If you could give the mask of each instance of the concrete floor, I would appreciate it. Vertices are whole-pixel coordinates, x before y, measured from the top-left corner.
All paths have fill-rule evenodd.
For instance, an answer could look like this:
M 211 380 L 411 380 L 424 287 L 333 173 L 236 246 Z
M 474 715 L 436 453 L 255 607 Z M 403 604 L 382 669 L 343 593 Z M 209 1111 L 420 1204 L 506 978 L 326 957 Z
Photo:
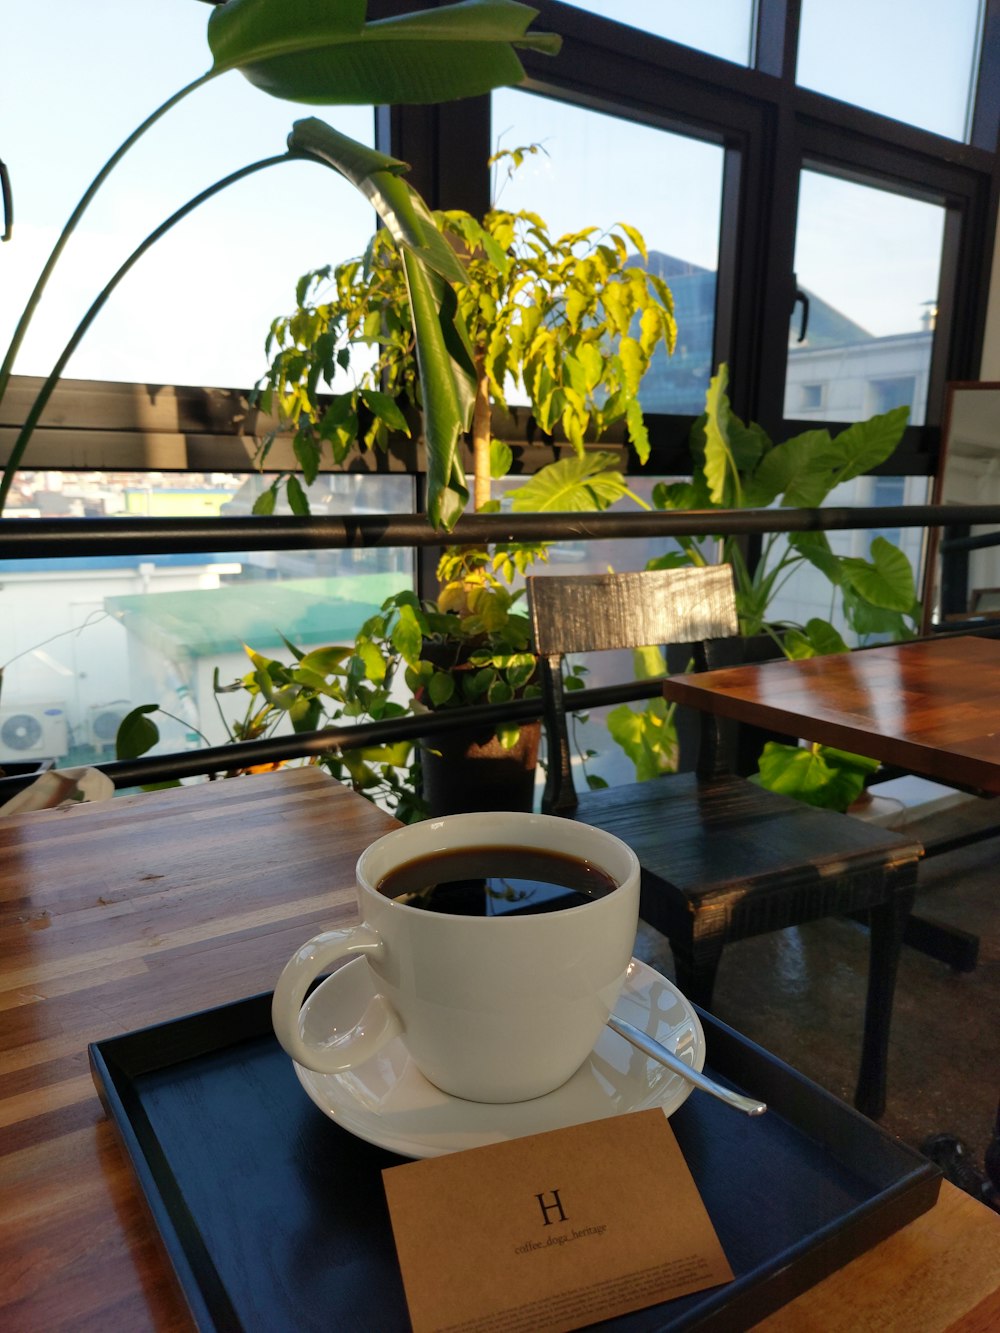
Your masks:
M 880 1124 L 914 1148 L 935 1132 L 954 1133 L 968 1144 L 973 1162 L 981 1167 L 1000 1095 L 1000 836 L 924 860 L 920 867 L 917 912 L 980 936 L 979 962 L 974 972 L 961 974 L 905 945 L 901 959 L 892 1024 L 887 1107 Z M 713 1013 L 845 1100 L 852 1101 L 856 1078 L 867 967 L 867 931 L 848 920 L 832 919 L 727 946 L 717 980 Z M 642 927 L 637 955 L 672 978 L 670 949 L 658 933 Z M 933 832 L 956 822 L 946 813 L 939 816 Z M 921 839 L 926 831 L 916 822 L 912 828 Z

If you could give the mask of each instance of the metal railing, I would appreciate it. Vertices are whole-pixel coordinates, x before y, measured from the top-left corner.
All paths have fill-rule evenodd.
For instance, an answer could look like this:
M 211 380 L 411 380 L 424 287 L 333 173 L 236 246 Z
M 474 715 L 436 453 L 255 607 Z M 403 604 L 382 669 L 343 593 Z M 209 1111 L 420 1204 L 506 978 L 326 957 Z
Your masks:
M 431 528 L 422 514 L 388 514 L 315 518 L 222 519 L 0 520 L 0 559 L 185 552 L 441 546 L 442 534 Z M 972 525 L 1000 525 L 999 505 L 917 505 L 910 506 L 618 513 L 497 514 L 462 517 L 446 541 L 456 544 L 480 545 L 514 541 L 555 541 L 718 535 L 751 535 L 767 533 Z M 227 771 L 395 741 L 433 738 L 474 723 L 485 725 L 539 718 L 539 701 L 524 699 L 501 704 L 452 709 L 374 722 L 96 765 L 120 788 Z M 574 711 L 657 696 L 659 681 L 645 680 L 574 692 L 566 703 Z M 33 780 L 34 774 L 0 777 L 0 802 Z
M 0 560 L 94 555 L 217 552 L 244 550 L 339 549 L 442 546 L 443 538 L 420 513 L 352 516 L 243 518 L 0 519 Z M 525 513 L 473 515 L 461 518 L 445 542 L 458 545 L 478 545 L 515 541 L 552 541 L 721 535 L 739 535 L 876 528 L 930 527 L 968 524 L 1000 526 L 1000 505 L 916 505 L 908 506 L 656 511 L 633 513 Z

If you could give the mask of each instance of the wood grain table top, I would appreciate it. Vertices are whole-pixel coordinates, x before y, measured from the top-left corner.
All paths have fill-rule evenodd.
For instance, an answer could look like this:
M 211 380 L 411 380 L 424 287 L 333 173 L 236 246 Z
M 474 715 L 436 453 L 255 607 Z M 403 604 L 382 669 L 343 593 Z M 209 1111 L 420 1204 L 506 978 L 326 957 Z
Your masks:
M 668 700 L 871 757 L 941 782 L 1000 794 L 1000 640 L 973 636 L 957 636 L 911 642 L 793 661 L 783 660 L 666 678 L 662 691 Z
M 191 1318 L 111 1126 L 105 1118 L 88 1069 L 87 1043 L 270 989 L 287 957 L 312 933 L 357 919 L 353 872 L 359 851 L 394 825 L 389 817 L 313 768 L 290 770 L 0 820 L 0 1327 L 13 1333 L 191 1330 Z M 936 1207 L 765 1321 L 768 1330 L 985 1330 L 1000 1327 L 1000 1218 L 946 1183 Z

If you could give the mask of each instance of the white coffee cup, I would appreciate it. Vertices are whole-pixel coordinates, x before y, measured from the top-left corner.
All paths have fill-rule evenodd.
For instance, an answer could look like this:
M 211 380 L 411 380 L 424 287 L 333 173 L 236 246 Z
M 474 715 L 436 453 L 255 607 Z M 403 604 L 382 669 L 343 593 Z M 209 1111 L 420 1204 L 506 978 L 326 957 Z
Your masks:
M 363 1063 L 394 1038 L 401 1037 L 413 1061 L 430 1081 L 451 1095 L 482 1102 L 515 1102 L 544 1095 L 567 1081 L 588 1057 L 622 990 L 637 930 L 640 870 L 635 853 L 612 834 L 565 818 L 512 812 L 490 812 L 449 816 L 400 828 L 373 843 L 356 863 L 361 924 L 311 938 L 287 963 L 275 988 L 272 1009 L 273 1027 L 283 1048 L 300 1065 L 320 1073 L 336 1073 Z M 425 911 L 379 893 L 378 886 L 391 871 L 420 858 L 454 849 L 499 846 L 543 849 L 587 861 L 609 875 L 617 886 L 608 894 L 564 910 L 509 916 L 464 916 Z M 321 1042 L 306 1038 L 300 1011 L 311 982 L 341 959 L 362 954 L 371 971 L 375 995 L 362 1019 L 331 1033 Z

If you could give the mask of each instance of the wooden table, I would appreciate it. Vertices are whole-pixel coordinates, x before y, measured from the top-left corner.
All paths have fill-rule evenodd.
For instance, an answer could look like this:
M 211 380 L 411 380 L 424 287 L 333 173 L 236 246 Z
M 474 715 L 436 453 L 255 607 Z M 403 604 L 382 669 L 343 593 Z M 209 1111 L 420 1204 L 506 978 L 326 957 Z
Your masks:
M 862 754 L 950 785 L 1000 794 L 1000 640 L 973 636 L 942 637 L 796 661 L 783 660 L 666 678 L 662 690 L 667 699 L 744 722 Z
M 0 820 L 0 1327 L 13 1333 L 191 1330 L 190 1317 L 88 1073 L 86 1043 L 269 989 L 292 949 L 314 932 L 356 919 L 353 866 L 360 851 L 394 824 L 386 815 L 314 769 L 299 769 Z M 1000 1326 L 1000 1217 L 946 1184 L 936 1208 L 803 1295 L 761 1325 L 768 1330 L 980 1330 Z

